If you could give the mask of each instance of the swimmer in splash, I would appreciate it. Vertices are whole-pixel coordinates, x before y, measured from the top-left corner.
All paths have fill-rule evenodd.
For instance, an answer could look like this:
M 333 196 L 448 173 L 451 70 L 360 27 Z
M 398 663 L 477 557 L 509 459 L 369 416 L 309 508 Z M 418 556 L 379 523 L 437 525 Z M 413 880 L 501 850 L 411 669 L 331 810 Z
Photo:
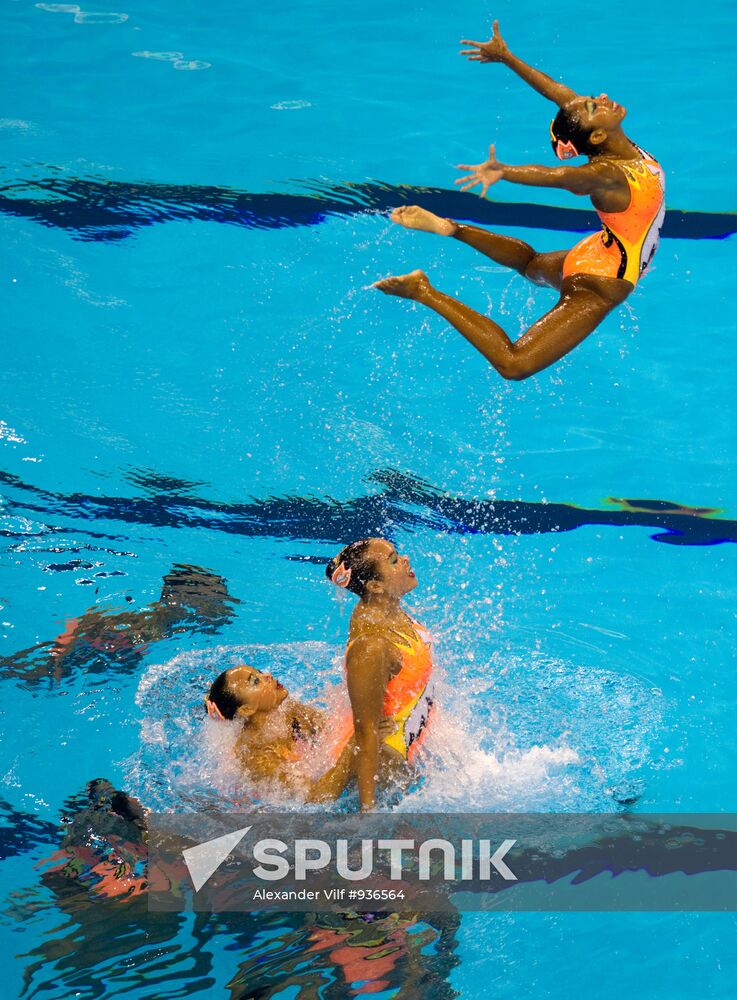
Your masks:
M 400 556 L 390 542 L 382 538 L 367 538 L 349 544 L 327 565 L 326 574 L 335 585 L 348 589 L 360 598 L 351 618 L 345 662 L 346 675 L 355 728 L 356 770 L 361 808 L 364 812 L 375 807 L 377 787 L 406 786 L 419 747 L 424 739 L 434 712 L 433 664 L 429 634 L 401 606 L 401 599 L 417 586 L 417 579 L 406 556 Z M 389 736 L 382 731 L 382 719 L 392 724 Z
M 432 309 L 454 326 L 505 379 L 522 380 L 552 365 L 583 341 L 632 291 L 652 260 L 665 212 L 663 171 L 654 158 L 627 138 L 621 125 L 627 111 L 603 93 L 597 97 L 582 96 L 511 54 L 494 21 L 492 38 L 486 42 L 462 41 L 471 48 L 461 51 L 470 61 L 503 63 L 560 109 L 549 127 L 553 150 L 561 161 L 584 155 L 589 163 L 579 166 L 508 165 L 498 160 L 492 144 L 488 161 L 458 168 L 471 172 L 455 182 L 464 191 L 480 184 L 483 197 L 490 185 L 502 180 L 531 186 L 560 188 L 590 198 L 603 226 L 601 230 L 585 238 L 571 249 L 540 253 L 524 241 L 439 217 L 415 205 L 394 209 L 391 220 L 407 228 L 429 232 L 465 243 L 498 263 L 517 271 L 536 284 L 551 286 L 560 292 L 558 303 L 513 343 L 498 323 L 434 288 L 421 270 L 379 280 L 374 286 L 386 294 L 412 299 Z
M 215 720 L 239 722 L 241 727 L 234 751 L 244 772 L 256 783 L 275 782 L 291 794 L 311 802 L 336 799 L 346 787 L 353 773 L 355 746 L 350 712 L 335 716 L 292 698 L 286 688 L 270 674 L 244 664 L 222 672 L 211 685 L 205 704 L 209 716 Z M 394 727 L 390 720 L 381 723 L 382 731 L 388 734 Z M 316 779 L 310 771 L 321 762 L 323 773 Z

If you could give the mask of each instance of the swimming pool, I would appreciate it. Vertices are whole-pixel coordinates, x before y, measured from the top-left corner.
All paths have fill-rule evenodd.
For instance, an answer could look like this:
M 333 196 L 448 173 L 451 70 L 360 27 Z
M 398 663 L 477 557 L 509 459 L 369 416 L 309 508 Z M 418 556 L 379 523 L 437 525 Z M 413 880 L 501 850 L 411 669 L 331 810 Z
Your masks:
M 246 654 L 311 696 L 336 679 L 350 605 L 329 592 L 320 562 L 354 536 L 386 532 L 410 555 L 421 582 L 414 604 L 438 637 L 445 725 L 431 770 L 407 805 L 417 809 L 602 810 L 637 795 L 637 811 L 734 811 L 731 644 L 735 615 L 735 438 L 730 313 L 735 250 L 728 153 L 736 138 L 724 97 L 734 52 L 733 11 L 722 2 L 693 13 L 658 1 L 631 17 L 604 7 L 575 16 L 566 4 L 463 8 L 285 4 L 278 12 L 184 3 L 106 11 L 22 1 L 7 4 L 0 226 L 7 250 L 3 281 L 7 336 L 1 375 L 2 575 L 3 803 L 2 938 L 7 995 L 127 996 L 344 996 L 348 979 L 382 995 L 480 996 L 733 996 L 735 917 L 716 914 L 468 914 L 403 930 L 396 957 L 372 982 L 371 948 L 385 939 L 362 926 L 348 939 L 364 959 L 356 973 L 333 958 L 346 929 L 279 918 L 178 918 L 151 928 L 137 902 L 125 914 L 64 902 L 32 867 L 55 849 L 58 819 L 88 780 L 103 775 L 155 807 L 196 801 L 208 774 L 196 757 L 200 681 L 215 664 Z M 510 162 L 549 162 L 548 105 L 500 67 L 469 65 L 457 56 L 459 37 L 484 37 L 494 15 L 519 55 L 583 90 L 604 88 L 630 109 L 627 131 L 665 165 L 671 219 L 651 273 L 624 306 L 565 361 L 525 383 L 504 384 L 444 322 L 367 288 L 377 277 L 422 266 L 447 289 L 519 332 L 554 299 L 466 249 L 391 226 L 380 210 L 415 199 L 499 226 L 545 250 L 571 246 L 588 223 L 574 197 L 498 186 L 491 206 L 450 194 L 456 162 L 474 162 L 492 140 Z M 34 645 L 51 640 L 87 608 L 140 610 L 158 598 L 163 578 L 177 565 L 209 568 L 220 603 L 213 614 L 195 615 L 142 650 L 88 648 L 54 681 Z

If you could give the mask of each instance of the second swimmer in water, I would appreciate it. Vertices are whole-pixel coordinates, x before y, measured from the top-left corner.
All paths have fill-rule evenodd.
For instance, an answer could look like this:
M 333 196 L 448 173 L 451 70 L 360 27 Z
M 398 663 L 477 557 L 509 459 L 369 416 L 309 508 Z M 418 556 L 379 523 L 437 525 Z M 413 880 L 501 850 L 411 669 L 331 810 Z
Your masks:
M 513 343 L 497 323 L 434 288 L 422 270 L 380 280 L 375 286 L 384 293 L 412 299 L 428 306 L 452 324 L 506 379 L 521 380 L 550 366 L 583 341 L 615 307 L 623 302 L 645 272 L 655 252 L 665 211 L 663 171 L 653 157 L 629 140 L 620 127 L 626 110 L 603 94 L 596 97 L 582 96 L 520 60 L 510 52 L 495 22 L 489 42 L 464 42 L 473 47 L 462 52 L 472 61 L 504 63 L 540 94 L 557 104 L 560 109 L 550 125 L 553 150 L 561 161 L 581 155 L 588 157 L 588 165 L 550 168 L 536 165 L 511 166 L 497 161 L 493 145 L 486 163 L 461 167 L 472 172 L 457 182 L 464 191 L 480 183 L 484 195 L 489 186 L 502 179 L 525 185 L 559 188 L 590 197 L 603 226 L 600 231 L 583 239 L 573 249 L 541 253 L 521 240 L 441 218 L 417 206 L 398 207 L 390 218 L 402 226 L 456 239 L 472 247 L 498 263 L 515 270 L 537 284 L 546 284 L 560 291 L 558 303 Z
M 400 556 L 390 542 L 379 537 L 355 541 L 344 548 L 327 566 L 326 575 L 338 586 L 348 589 L 360 598 L 352 614 L 345 660 L 346 677 L 353 715 L 356 760 L 354 765 L 362 811 L 375 808 L 377 786 L 406 785 L 417 750 L 424 738 L 434 713 L 433 665 L 429 638 L 423 627 L 402 608 L 401 599 L 418 585 L 407 556 Z M 387 725 L 391 728 L 388 735 L 382 727 Z
M 352 720 L 349 712 L 331 715 L 317 708 L 293 699 L 286 688 L 270 674 L 245 664 L 223 671 L 211 685 L 205 704 L 210 717 L 217 720 L 238 722 L 241 727 L 233 750 L 244 773 L 254 782 L 276 784 L 284 791 L 311 802 L 335 799 L 342 793 L 352 775 L 354 750 Z

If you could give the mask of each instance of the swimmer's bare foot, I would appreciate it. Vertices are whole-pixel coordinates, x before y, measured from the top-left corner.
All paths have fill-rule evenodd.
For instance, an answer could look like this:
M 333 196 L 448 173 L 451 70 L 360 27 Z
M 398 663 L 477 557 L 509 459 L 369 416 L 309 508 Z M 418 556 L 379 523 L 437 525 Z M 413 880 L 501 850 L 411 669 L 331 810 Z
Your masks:
M 456 224 L 451 220 L 440 217 L 418 206 L 400 206 L 393 210 L 390 217 L 392 221 L 408 228 L 444 236 L 452 236 L 456 229 Z
M 387 294 L 410 299 L 420 300 L 424 294 L 430 291 L 431 286 L 425 273 L 418 269 L 403 275 L 387 277 L 374 283 L 373 287 Z

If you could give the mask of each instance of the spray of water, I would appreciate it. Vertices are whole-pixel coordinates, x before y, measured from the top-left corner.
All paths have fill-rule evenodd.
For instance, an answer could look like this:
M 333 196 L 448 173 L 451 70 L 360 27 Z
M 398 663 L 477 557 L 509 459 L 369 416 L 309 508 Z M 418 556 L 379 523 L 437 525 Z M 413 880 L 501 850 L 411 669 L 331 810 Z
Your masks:
M 648 764 L 653 733 L 660 725 L 662 706 L 649 687 L 635 678 L 535 652 L 480 651 L 471 659 L 450 633 L 440 637 L 437 659 L 440 665 L 436 717 L 430 731 L 417 781 L 393 807 L 404 811 L 608 811 L 637 799 Z M 141 747 L 128 766 L 132 790 L 149 807 L 176 811 L 207 808 L 295 808 L 276 787 L 255 787 L 241 774 L 233 754 L 237 726 L 210 721 L 203 709 L 203 697 L 217 672 L 244 661 L 271 672 L 288 686 L 292 695 L 337 713 L 346 710 L 347 698 L 342 682 L 342 647 L 315 641 L 230 647 L 182 653 L 170 661 L 149 667 L 138 684 L 137 701 L 141 714 Z M 345 809 L 355 808 L 355 797 L 349 794 L 340 802 Z

